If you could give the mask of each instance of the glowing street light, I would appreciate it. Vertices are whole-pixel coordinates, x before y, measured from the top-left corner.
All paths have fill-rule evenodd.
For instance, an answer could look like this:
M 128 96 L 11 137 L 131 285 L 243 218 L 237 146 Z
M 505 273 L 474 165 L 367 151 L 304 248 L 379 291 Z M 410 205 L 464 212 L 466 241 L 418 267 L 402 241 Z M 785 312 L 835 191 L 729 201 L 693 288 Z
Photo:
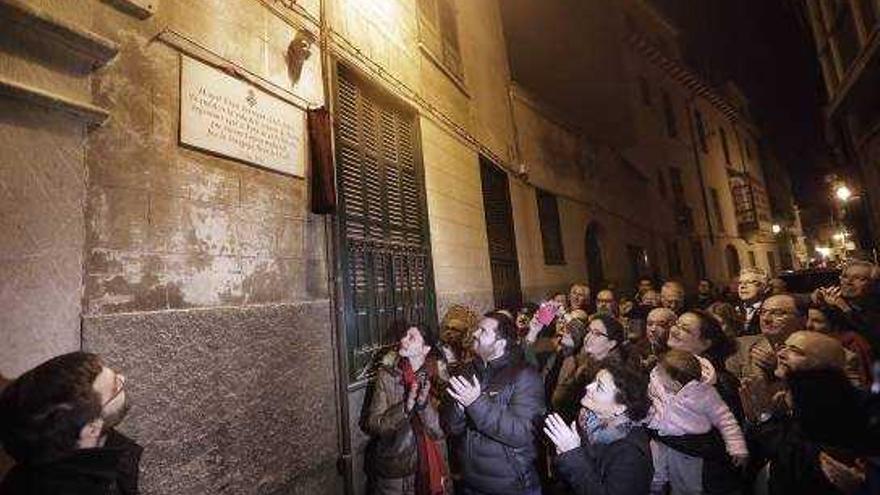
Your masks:
M 835 190 L 835 196 L 840 200 L 844 202 L 848 201 L 852 196 L 852 191 L 845 185 L 839 185 Z
M 782 230 L 781 226 L 778 224 L 773 224 L 771 228 L 773 234 L 779 234 Z

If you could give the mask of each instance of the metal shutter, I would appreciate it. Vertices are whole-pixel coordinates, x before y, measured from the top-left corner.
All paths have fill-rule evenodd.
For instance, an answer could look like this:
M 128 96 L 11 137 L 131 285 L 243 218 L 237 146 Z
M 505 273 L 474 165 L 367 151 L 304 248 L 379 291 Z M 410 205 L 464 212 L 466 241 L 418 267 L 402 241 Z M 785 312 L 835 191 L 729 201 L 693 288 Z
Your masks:
M 342 272 L 343 307 L 349 358 L 350 379 L 355 382 L 366 378 L 375 355 L 391 346 L 384 332 L 394 320 L 402 319 L 436 332 L 436 312 L 422 167 L 416 144 L 418 140 L 414 114 L 403 109 L 388 97 L 366 85 L 341 66 L 337 80 L 336 149 L 340 206 L 338 231 Z

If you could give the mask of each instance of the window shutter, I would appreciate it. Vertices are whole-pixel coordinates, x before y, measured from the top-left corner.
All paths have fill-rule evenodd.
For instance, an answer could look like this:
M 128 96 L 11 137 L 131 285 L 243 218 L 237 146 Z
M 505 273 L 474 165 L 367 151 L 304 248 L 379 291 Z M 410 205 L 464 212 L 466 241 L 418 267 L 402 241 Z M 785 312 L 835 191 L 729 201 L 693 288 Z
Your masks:
M 342 260 L 343 300 L 351 379 L 355 381 L 366 378 L 375 354 L 385 350 L 392 342 L 387 341 L 385 331 L 393 321 L 401 318 L 430 330 L 434 329 L 436 318 L 423 180 L 415 144 L 417 139 L 413 116 L 397 107 L 383 95 L 367 87 L 341 68 L 337 80 L 337 154 L 340 207 L 338 236 Z
M 481 160 L 481 175 L 484 207 L 486 223 L 494 297 L 496 307 L 513 308 L 521 303 L 522 299 L 518 266 L 515 236 L 507 175 L 485 160 Z
M 564 254 L 560 224 L 560 219 L 558 209 L 558 201 L 556 196 L 540 189 L 536 189 L 536 195 L 545 264 L 550 265 L 558 265 L 565 264 Z

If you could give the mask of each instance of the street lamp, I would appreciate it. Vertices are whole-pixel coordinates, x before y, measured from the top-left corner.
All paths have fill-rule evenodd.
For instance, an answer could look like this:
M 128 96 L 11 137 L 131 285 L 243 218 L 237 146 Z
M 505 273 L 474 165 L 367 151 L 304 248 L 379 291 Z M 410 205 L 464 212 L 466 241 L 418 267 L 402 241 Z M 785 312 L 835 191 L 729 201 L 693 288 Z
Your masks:
M 773 224 L 771 228 L 773 234 L 779 234 L 782 230 L 781 226 L 778 224 Z
M 840 201 L 847 202 L 852 196 L 852 191 L 845 185 L 839 185 L 835 190 L 835 195 Z

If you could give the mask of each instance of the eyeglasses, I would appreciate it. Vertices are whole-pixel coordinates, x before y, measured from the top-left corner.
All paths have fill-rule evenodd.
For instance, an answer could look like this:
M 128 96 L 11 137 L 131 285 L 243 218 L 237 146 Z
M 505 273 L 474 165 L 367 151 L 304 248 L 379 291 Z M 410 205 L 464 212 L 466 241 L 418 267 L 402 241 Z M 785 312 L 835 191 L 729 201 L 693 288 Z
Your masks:
M 776 319 L 782 319 L 793 315 L 793 313 L 789 311 L 778 309 L 762 309 L 758 312 L 761 317 L 765 317 Z
M 110 398 L 102 404 L 102 409 L 105 407 L 120 395 L 124 390 L 126 380 L 123 374 L 116 373 L 114 377 L 114 390 Z
M 755 280 L 741 280 L 738 285 L 741 286 L 750 286 L 748 285 L 755 286 L 759 286 L 763 285 L 761 281 Z

